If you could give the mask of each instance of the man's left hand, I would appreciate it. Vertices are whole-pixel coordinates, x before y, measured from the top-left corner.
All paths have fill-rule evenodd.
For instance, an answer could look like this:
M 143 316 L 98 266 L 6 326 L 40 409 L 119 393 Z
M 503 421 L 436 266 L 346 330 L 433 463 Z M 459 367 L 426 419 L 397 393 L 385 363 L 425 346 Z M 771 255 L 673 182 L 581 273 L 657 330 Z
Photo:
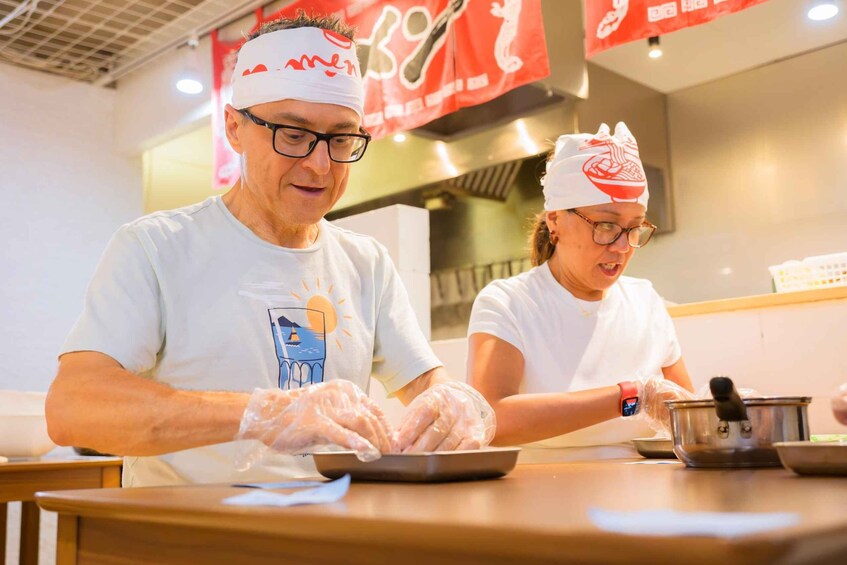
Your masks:
M 496 423 L 494 411 L 480 393 L 465 383 L 457 382 L 439 383 L 429 388 L 420 394 L 411 402 L 395 436 L 394 453 L 412 453 L 475 449 L 488 445 L 494 436 Z

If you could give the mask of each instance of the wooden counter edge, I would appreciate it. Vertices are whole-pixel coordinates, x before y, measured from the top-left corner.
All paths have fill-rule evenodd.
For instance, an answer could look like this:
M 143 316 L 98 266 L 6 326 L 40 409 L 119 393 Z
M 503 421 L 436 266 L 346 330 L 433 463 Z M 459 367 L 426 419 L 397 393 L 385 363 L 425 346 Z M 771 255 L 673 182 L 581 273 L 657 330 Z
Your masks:
M 43 470 L 47 468 L 54 470 L 60 470 L 64 468 L 94 467 L 111 468 L 120 468 L 123 463 L 123 459 L 119 457 L 99 457 L 95 459 L 47 459 L 15 460 L 9 461 L 2 464 L 5 469 L 17 472 L 31 470 Z
M 118 520 L 234 532 L 246 535 L 268 536 L 311 541 L 332 540 L 355 545 L 374 540 L 389 550 L 425 548 L 460 554 L 510 556 L 520 559 L 535 558 L 556 559 L 567 547 L 570 559 L 589 561 L 604 552 L 638 552 L 644 557 L 659 558 L 678 551 L 694 552 L 707 560 L 701 562 L 734 561 L 743 556 L 741 563 L 767 563 L 778 556 L 796 551 L 796 546 L 832 536 L 830 532 L 804 532 L 782 537 L 753 536 L 735 539 L 680 536 L 658 538 L 651 536 L 629 536 L 596 529 L 578 529 L 564 534 L 547 530 L 515 530 L 512 526 L 449 525 L 303 513 L 297 516 L 298 528 L 296 533 L 279 530 L 278 523 L 258 515 L 255 508 L 221 511 L 213 508 L 206 510 L 190 510 L 132 506 L 127 508 L 113 502 L 80 500 L 79 494 L 66 496 L 74 491 L 36 493 L 37 503 L 42 509 L 59 513 L 76 535 L 78 520 Z
M 668 311 L 671 317 L 675 318 L 698 315 L 762 308 L 786 306 L 825 301 L 847 299 L 847 287 L 835 287 L 831 288 L 783 293 L 778 293 L 708 301 L 669 306 Z

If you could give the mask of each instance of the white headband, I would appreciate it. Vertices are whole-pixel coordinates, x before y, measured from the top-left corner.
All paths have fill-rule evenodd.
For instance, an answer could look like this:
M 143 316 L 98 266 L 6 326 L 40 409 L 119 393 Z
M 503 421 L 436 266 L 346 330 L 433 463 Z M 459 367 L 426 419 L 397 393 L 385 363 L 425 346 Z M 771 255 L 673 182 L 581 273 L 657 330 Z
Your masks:
M 601 125 L 596 135 L 586 134 L 561 135 L 557 140 L 553 157 L 547 164 L 545 177 L 542 181 L 545 200 L 545 211 L 561 210 L 617 202 L 635 202 L 647 208 L 649 195 L 645 173 L 640 159 L 636 140 L 623 122 L 617 122 L 614 135 L 610 135 L 609 127 L 605 123 Z
M 232 78 L 232 105 L 237 109 L 243 109 L 254 105 L 286 99 L 333 104 L 351 108 L 362 118 L 364 94 L 355 43 L 350 39 L 331 31 L 313 27 L 303 27 L 266 33 L 244 43 L 239 52 Z

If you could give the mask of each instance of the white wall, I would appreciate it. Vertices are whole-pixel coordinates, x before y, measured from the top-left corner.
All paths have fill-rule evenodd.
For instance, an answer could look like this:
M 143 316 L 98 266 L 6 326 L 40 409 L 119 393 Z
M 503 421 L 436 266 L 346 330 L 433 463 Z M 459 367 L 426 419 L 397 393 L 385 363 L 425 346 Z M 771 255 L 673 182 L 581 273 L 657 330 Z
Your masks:
M 768 266 L 811 255 L 847 251 L 847 127 L 847 43 L 828 48 L 668 95 L 671 158 L 677 232 L 658 237 L 647 247 L 637 252 L 627 274 L 650 278 L 666 299 L 685 302 L 771 292 Z M 722 274 L 722 269 L 731 269 L 731 274 Z
M 425 337 L 429 340 L 431 331 L 430 304 L 430 251 L 429 212 L 424 209 L 401 205 L 395 205 L 337 219 L 333 223 L 345 229 L 371 236 L 381 243 L 385 245 L 402 281 L 405 286 L 418 323 Z M 392 424 L 399 425 L 403 412 L 403 404 L 395 398 L 388 398 L 382 385 L 372 379 L 370 383 L 369 394 L 381 407 Z
M 209 37 L 204 37 L 197 48 L 200 78 L 204 85 L 204 91 L 196 95 L 185 95 L 175 88 L 176 78 L 186 65 L 186 47 L 163 55 L 150 65 L 142 68 L 119 81 L 115 97 L 115 146 L 118 152 L 127 155 L 135 155 L 180 135 L 207 124 L 211 113 L 211 86 L 212 76 L 211 41 Z
M 766 396 L 810 396 L 814 399 L 808 409 L 811 434 L 847 433 L 847 429 L 834 419 L 830 405 L 831 397 L 839 385 L 847 382 L 847 358 L 842 354 L 844 338 L 847 333 L 847 299 L 802 304 L 681 317 L 674 320 L 686 365 L 696 388 L 704 386 L 712 376 L 723 375 L 731 377 L 737 386 L 752 388 Z
M 0 298 L 3 323 L 0 329 L 0 389 L 46 390 L 55 374 L 56 354 L 81 309 L 85 288 L 110 235 L 119 225 L 141 214 L 141 172 L 140 161 L 116 156 L 112 149 L 114 141 L 113 116 L 115 92 L 28 70 L 0 65 L 0 178 L 0 242 L 0 270 Z
M 4 319 L 0 333 L 0 389 L 46 391 L 55 373 L 56 355 L 66 335 L 81 310 L 84 292 L 95 265 L 112 232 L 121 224 L 141 215 L 141 160 L 117 156 L 113 149 L 115 136 L 113 119 L 115 92 L 40 73 L 0 64 L 0 182 L 0 266 L 0 310 Z M 40 564 L 55 562 L 55 514 L 42 512 Z M 9 504 L 6 562 L 17 562 L 20 504 Z

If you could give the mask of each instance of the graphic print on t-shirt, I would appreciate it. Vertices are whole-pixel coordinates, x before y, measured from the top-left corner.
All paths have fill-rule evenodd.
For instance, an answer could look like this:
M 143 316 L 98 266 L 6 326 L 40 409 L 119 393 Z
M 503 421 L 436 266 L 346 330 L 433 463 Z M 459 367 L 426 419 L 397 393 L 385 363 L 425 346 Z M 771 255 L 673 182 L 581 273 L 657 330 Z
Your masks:
M 339 336 L 331 337 L 337 330 L 349 336 L 352 334 L 342 325 L 352 316 L 339 315 L 338 309 L 346 302 L 345 298 L 336 299 L 331 295 L 335 285 L 331 285 L 323 292 L 319 277 L 311 287 L 304 279 L 301 283 L 303 290 L 291 291 L 290 295 L 301 305 L 305 302 L 305 306 L 271 307 L 268 311 L 276 356 L 279 363 L 279 388 L 284 389 L 292 389 L 323 382 L 327 351 L 327 343 L 334 344 L 340 352 L 344 350 Z
M 291 389 L 322 382 L 326 357 L 325 314 L 321 311 L 305 308 L 272 308 L 268 310 L 277 358 L 279 362 L 279 388 L 284 389 Z

